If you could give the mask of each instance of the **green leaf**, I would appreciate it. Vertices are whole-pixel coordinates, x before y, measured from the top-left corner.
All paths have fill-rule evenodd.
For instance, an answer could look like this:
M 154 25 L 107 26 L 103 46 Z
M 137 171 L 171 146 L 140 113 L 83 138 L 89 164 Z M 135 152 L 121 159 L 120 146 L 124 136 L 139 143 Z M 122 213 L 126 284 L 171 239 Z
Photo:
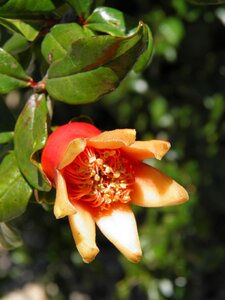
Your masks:
M 147 43 L 147 47 L 145 51 L 141 54 L 134 66 L 134 71 L 137 72 L 142 72 L 148 65 L 152 56 L 153 52 L 153 40 L 151 32 L 149 27 L 146 25 L 145 29 L 146 31 L 146 35 L 148 36 Z
M 0 166 L 0 222 L 6 222 L 21 215 L 25 210 L 32 192 L 32 190 L 21 174 L 19 169 L 13 152 L 9 153 L 3 160 Z
M 34 41 L 37 36 L 38 36 L 39 32 L 38 28 L 41 29 L 43 22 L 41 21 L 35 22 L 35 24 L 31 22 L 24 22 L 20 20 L 7 19 L 5 18 L 0 17 L 0 24 L 5 27 L 15 32 L 20 33 L 29 41 Z
M 24 36 L 20 34 L 16 33 L 14 33 L 6 42 L 3 47 L 4 50 L 9 53 L 13 55 L 15 55 L 24 51 L 28 49 L 30 45 L 30 44 Z
M 48 134 L 47 129 L 47 123 L 48 111 L 47 107 L 46 98 L 44 94 L 36 94 L 31 96 L 19 117 L 16 124 L 15 131 L 14 141 L 15 145 L 15 153 L 18 163 L 20 169 L 23 174 L 30 184 L 34 187 L 40 190 L 47 191 L 51 188 L 49 183 L 42 173 L 41 171 L 41 167 L 37 159 L 39 152 L 44 146 L 46 142 Z
M 189 2 L 200 5 L 216 5 L 225 3 L 225 0 L 189 0 Z
M 81 26 L 75 23 L 70 23 L 68 24 L 63 24 L 55 25 L 51 30 L 45 37 L 42 43 L 42 48 L 41 46 L 42 53 L 44 57 L 47 62 L 52 62 L 64 57 L 66 55 L 70 48 L 72 43 L 81 38 L 85 38 L 88 34 Z
M 73 44 L 70 53 L 67 54 L 66 57 L 53 63 L 49 69 L 48 78 L 46 82 L 46 87 L 50 95 L 54 98 L 67 103 L 74 104 L 78 104 L 87 103 L 95 101 L 101 96 L 112 91 L 118 86 L 120 82 L 132 68 L 137 59 L 146 49 L 148 36 L 146 34 L 145 25 L 141 22 L 136 32 L 132 35 L 125 37 L 101 36 L 90 37 L 79 40 Z
M 0 144 L 4 144 L 8 143 L 13 140 L 14 133 L 12 132 L 4 132 L 0 133 Z
M 87 19 L 85 22 L 85 27 L 86 27 L 92 30 L 110 34 L 110 35 L 117 36 L 121 36 L 125 35 L 126 26 L 125 25 L 124 16 L 122 12 L 113 8 L 107 7 L 97 7 L 93 12 Z
M 29 80 L 31 79 L 25 72 L 15 58 L 1 48 L 0 49 L 0 83 L 1 81 L 0 88 L 0 93 L 4 94 L 9 92 L 12 90 L 25 87 L 28 87 L 30 84 Z
M 109 92 L 114 90 L 117 85 L 119 84 L 119 80 L 115 73 L 109 68 L 101 67 L 90 72 L 77 74 L 78 75 L 72 75 L 68 77 L 56 78 L 57 79 L 48 80 L 47 88 L 51 96 L 66 103 L 73 104 L 82 104 L 92 102 L 96 100 L 101 96 Z M 63 83 L 64 79 L 66 81 L 64 86 Z
M 44 13 L 53 11 L 55 8 L 53 1 L 49 0 L 43 0 L 39 1 L 33 0 L 10 0 L 6 1 L 0 1 L 4 3 L 0 4 L 0 16 L 9 17 L 17 17 L 22 16 L 26 14 L 29 15 Z
M 67 0 L 68 3 L 72 6 L 76 13 L 79 17 L 87 17 L 89 14 L 91 7 L 93 4 L 93 0 Z
M 9 250 L 14 248 L 19 247 L 23 244 L 22 243 L 21 237 L 16 229 L 10 225 L 2 222 L 1 224 L 0 222 L 0 245 L 4 248 Z

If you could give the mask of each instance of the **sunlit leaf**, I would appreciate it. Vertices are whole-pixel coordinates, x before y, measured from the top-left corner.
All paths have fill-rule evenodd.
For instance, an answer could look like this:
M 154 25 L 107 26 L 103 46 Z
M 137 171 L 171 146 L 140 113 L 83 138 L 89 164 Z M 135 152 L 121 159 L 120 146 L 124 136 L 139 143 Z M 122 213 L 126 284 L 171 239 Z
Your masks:
M 32 41 L 38 36 L 39 32 L 38 28 L 40 27 L 41 28 L 43 22 L 36 22 L 35 24 L 31 22 L 24 22 L 20 20 L 8 19 L 0 17 L 0 24 L 5 27 L 15 32 L 20 33 L 29 41 Z
M 148 26 L 145 27 L 146 33 L 146 34 L 148 37 L 147 41 L 146 39 L 147 45 L 146 50 L 141 54 L 134 66 L 134 71 L 136 72 L 140 72 L 147 67 L 149 63 L 153 53 L 153 40 L 151 32 Z
M 46 142 L 48 134 L 47 129 L 47 119 L 48 113 L 45 95 L 43 94 L 38 95 L 36 94 L 31 96 L 19 117 L 16 124 L 14 141 L 15 145 L 15 153 L 18 163 L 20 169 L 23 174 L 30 184 L 37 189 L 45 191 L 50 190 L 50 186 L 48 182 L 41 172 L 41 167 L 38 161 L 38 151 L 42 149 Z
M 13 140 L 13 137 L 14 133 L 12 132 L 3 132 L 1 133 L 0 134 L 0 144 L 4 144 L 9 142 Z
M 17 217 L 22 214 L 25 210 L 32 192 L 32 190 L 21 174 L 19 169 L 13 152 L 5 157 L 0 166 L 0 222 L 7 222 L 7 221 Z
M 113 8 L 107 7 L 97 7 L 93 12 L 87 19 L 85 22 L 85 27 L 89 28 L 92 30 L 100 32 L 107 33 L 114 36 L 123 36 L 125 33 L 126 28 L 124 18 L 124 16 L 122 12 Z
M 29 86 L 29 80 L 31 79 L 25 72 L 15 58 L 8 53 L 2 49 L 0 47 L 0 93 L 5 94 L 3 93 L 7 93 L 12 90 Z
M 20 34 L 16 33 L 14 33 L 6 42 L 3 47 L 4 50 L 9 53 L 13 55 L 17 54 L 26 50 L 29 48 L 30 44 L 24 36 Z
M 134 64 L 146 48 L 148 37 L 143 23 L 140 24 L 136 32 L 132 35 L 125 37 L 102 36 L 90 37 L 79 40 L 73 44 L 70 53 L 63 59 L 57 61 L 50 66 L 46 86 L 50 96 L 61 101 L 73 104 L 78 104 L 96 101 L 99 97 L 114 90 L 118 86 L 120 82 L 132 68 Z
M 67 24 L 63 24 L 55 25 L 51 30 L 45 37 L 42 43 L 42 48 L 41 46 L 43 56 L 44 56 L 47 62 L 52 62 L 64 57 L 66 55 L 70 48 L 72 43 L 81 38 L 82 38 L 86 37 L 88 33 L 79 25 L 75 23 L 71 23 Z
M 77 15 L 81 17 L 85 17 L 89 14 L 91 7 L 92 6 L 94 1 L 92 0 L 67 0 L 67 1 L 74 9 Z
M 39 1 L 33 0 L 8 0 L 4 1 L 0 1 L 0 16 L 9 17 L 17 17 L 22 16 L 29 13 L 29 15 L 33 14 L 50 12 L 54 10 L 55 8 L 53 1 L 49 0 L 43 0 Z
M 0 244 L 3 248 L 8 249 L 12 249 L 18 247 L 22 245 L 22 242 L 21 237 L 16 229 L 10 225 L 6 223 L 1 222 L 0 225 Z

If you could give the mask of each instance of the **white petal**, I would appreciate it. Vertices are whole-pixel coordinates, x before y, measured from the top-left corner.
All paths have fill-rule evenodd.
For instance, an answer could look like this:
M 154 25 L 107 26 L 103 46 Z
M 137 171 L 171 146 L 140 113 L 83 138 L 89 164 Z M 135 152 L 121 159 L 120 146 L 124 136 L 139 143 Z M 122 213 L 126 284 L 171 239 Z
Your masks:
M 182 203 L 188 200 L 188 194 L 186 190 L 180 185 L 175 181 L 169 177 L 158 170 L 154 168 L 143 163 L 141 163 L 134 166 L 135 174 L 135 179 L 134 190 L 131 195 L 132 199 L 132 204 L 147 207 L 156 207 L 173 205 L 177 205 Z
M 80 206 L 76 206 L 77 210 L 77 213 L 73 215 L 69 216 L 69 220 L 71 229 L 76 246 L 84 262 L 89 263 L 95 258 L 99 251 L 95 241 L 96 237 L 95 223 L 90 213 L 82 207 Z
M 121 206 L 113 208 L 110 211 L 102 212 L 97 216 L 95 220 L 98 226 L 102 232 L 127 258 L 129 260 L 133 262 L 137 262 L 141 259 L 142 253 L 139 240 L 136 222 L 134 215 L 132 211 L 128 205 L 121 205 Z

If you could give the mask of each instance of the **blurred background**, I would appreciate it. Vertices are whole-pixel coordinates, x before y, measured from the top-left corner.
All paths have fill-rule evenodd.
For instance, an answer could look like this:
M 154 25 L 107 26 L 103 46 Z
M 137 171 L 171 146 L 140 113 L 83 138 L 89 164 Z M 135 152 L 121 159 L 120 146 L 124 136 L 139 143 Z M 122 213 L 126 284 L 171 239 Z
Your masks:
M 128 262 L 98 231 L 97 242 L 101 251 L 94 262 L 89 265 L 84 264 L 77 252 L 66 219 L 56 221 L 52 213 L 33 201 L 29 205 L 27 212 L 13 222 L 20 231 L 24 244 L 16 249 L 8 251 L 0 247 L 0 298 L 6 300 L 65 300 L 128 300 L 162 300 L 167 299 L 184 300 L 225 300 L 225 26 L 225 6 L 195 6 L 183 0 L 152 1 L 144 0 L 121 1 L 109 0 L 104 5 L 117 8 L 133 18 L 135 22 L 142 20 L 150 26 L 154 39 L 154 55 L 148 68 L 141 74 L 131 73 L 116 91 L 106 96 L 97 103 L 80 106 L 72 106 L 61 103 L 55 103 L 53 125 L 63 124 L 80 115 L 88 115 L 102 131 L 117 128 L 136 128 L 139 139 L 165 139 L 171 142 L 172 148 L 163 161 L 150 163 L 163 171 L 186 187 L 190 195 L 190 201 L 180 206 L 148 209 L 135 207 L 143 253 L 143 260 L 138 265 Z M 27 98 L 25 93 L 12 92 L 0 104 L 0 131 L 13 130 L 15 121 Z

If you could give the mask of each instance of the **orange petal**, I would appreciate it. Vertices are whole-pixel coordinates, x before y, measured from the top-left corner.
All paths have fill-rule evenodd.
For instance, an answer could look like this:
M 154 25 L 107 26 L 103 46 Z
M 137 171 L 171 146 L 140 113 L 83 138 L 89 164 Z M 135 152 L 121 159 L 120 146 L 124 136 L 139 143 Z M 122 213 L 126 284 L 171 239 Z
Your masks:
M 135 179 L 134 190 L 131 196 L 132 198 L 132 203 L 138 205 L 146 207 L 156 207 L 174 205 L 179 204 L 188 200 L 188 195 L 186 190 L 180 185 L 175 181 L 167 176 L 156 169 L 143 163 L 141 163 L 135 166 Z
M 141 259 L 142 253 L 140 246 L 135 217 L 132 211 L 128 205 L 120 205 L 122 206 L 117 206 L 113 208 L 109 211 L 103 212 L 98 216 L 97 216 L 95 220 L 98 226 L 102 232 L 118 249 L 120 251 L 127 257 L 127 259 L 133 262 L 137 262 Z
M 71 163 L 76 157 L 78 155 L 84 150 L 86 146 L 86 142 L 84 139 L 78 138 L 73 140 L 69 143 L 69 144 L 59 165 L 58 168 L 61 169 L 65 167 Z
M 103 148 L 114 149 L 119 148 L 121 147 L 128 146 L 135 142 L 136 135 L 136 131 L 133 129 L 118 129 L 110 131 L 106 131 L 98 135 L 93 137 L 88 140 L 88 145 L 92 146 L 99 149 L 105 149 Z
M 137 141 L 133 144 L 127 147 L 124 147 L 123 150 L 131 159 L 142 160 L 152 158 L 154 157 L 159 160 L 166 154 L 170 147 L 170 143 L 166 141 L 158 140 L 152 140 L 148 141 Z
M 77 248 L 84 262 L 89 263 L 93 260 L 94 260 L 99 251 L 95 241 L 96 236 L 95 223 L 90 213 L 82 207 L 80 206 L 76 206 L 77 209 L 77 213 L 73 215 L 69 216 L 69 221 L 74 240 Z
M 54 206 L 54 212 L 55 216 L 57 219 L 60 218 L 76 213 L 76 210 L 69 200 L 67 190 L 66 183 L 62 175 L 59 171 L 57 171 L 56 186 L 56 198 Z

